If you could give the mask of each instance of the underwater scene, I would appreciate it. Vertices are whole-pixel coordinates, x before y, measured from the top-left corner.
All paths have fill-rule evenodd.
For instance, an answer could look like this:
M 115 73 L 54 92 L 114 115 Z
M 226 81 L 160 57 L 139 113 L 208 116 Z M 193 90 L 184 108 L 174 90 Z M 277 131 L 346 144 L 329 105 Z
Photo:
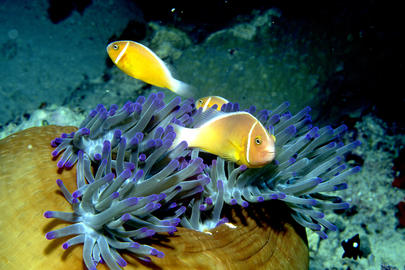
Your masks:
M 96 0 L 0 0 L 0 252 L 0 269 L 275 269 L 348 270 L 360 269 L 405 270 L 405 142 L 403 74 L 402 9 L 382 1 L 285 1 L 259 0 L 243 1 L 221 0 L 196 1 Z

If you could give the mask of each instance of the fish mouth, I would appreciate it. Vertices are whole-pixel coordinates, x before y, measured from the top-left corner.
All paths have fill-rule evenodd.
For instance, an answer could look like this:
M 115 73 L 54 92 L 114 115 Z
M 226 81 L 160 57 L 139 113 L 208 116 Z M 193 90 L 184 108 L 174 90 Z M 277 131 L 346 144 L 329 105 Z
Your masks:
M 257 162 L 253 164 L 250 164 L 252 168 L 257 168 L 262 167 L 268 164 L 272 161 L 274 160 L 275 156 L 275 151 L 263 151 L 260 156 L 260 161 Z
M 267 163 L 272 162 L 270 161 L 274 160 L 275 156 L 275 151 L 266 151 L 264 154 L 264 159 L 266 162 Z
M 274 144 L 270 144 L 266 146 L 263 150 L 263 158 L 264 156 L 266 160 L 269 160 L 270 158 L 270 161 L 274 159 L 275 157 L 275 148 Z

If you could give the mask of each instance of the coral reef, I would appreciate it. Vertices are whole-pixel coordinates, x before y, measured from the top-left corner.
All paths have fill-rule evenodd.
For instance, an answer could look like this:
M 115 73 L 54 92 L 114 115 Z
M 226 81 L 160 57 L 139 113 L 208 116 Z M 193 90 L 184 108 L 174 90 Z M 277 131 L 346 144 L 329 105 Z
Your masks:
M 28 115 L 28 120 L 26 117 L 22 117 L 17 121 L 11 123 L 7 125 L 2 129 L 0 129 L 0 140 L 12 134 L 17 132 L 31 127 L 35 127 L 51 125 L 66 126 L 78 126 L 82 122 L 84 118 L 84 114 L 79 112 L 79 110 L 73 110 L 67 107 L 62 107 L 52 104 L 43 107 L 45 108 L 38 109 L 34 111 Z
M 327 269 L 380 269 L 382 265 L 391 265 L 401 269 L 405 266 L 405 261 L 402 255 L 404 251 L 404 229 L 398 228 L 398 219 L 395 215 L 398 211 L 395 206 L 405 197 L 405 191 L 392 186 L 392 182 L 395 176 L 392 171 L 393 163 L 405 143 L 405 137 L 401 134 L 392 134 L 387 123 L 372 114 L 367 114 L 357 121 L 354 127 L 347 135 L 346 140 L 356 137 L 362 144 L 352 151 L 359 163 L 363 163 L 361 172 L 348 178 L 349 188 L 340 192 L 340 196 L 351 204 L 351 208 L 341 215 L 333 213 L 326 213 L 326 217 L 338 226 L 338 231 L 329 233 L 331 241 L 319 241 L 319 237 L 307 230 L 310 250 L 310 268 L 316 270 Z M 357 234 L 360 234 L 361 245 L 366 246 L 369 251 L 360 259 L 355 260 L 347 258 L 341 259 L 344 251 L 340 244 L 343 240 L 348 239 Z

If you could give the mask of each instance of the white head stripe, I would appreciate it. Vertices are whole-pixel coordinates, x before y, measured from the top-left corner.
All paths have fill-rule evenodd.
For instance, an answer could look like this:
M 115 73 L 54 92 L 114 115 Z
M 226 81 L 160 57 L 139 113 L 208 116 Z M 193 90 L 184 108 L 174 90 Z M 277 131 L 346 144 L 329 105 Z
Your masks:
M 249 131 L 248 136 L 248 138 L 246 150 L 246 158 L 248 163 L 250 163 L 249 153 L 250 153 L 251 138 L 252 134 L 254 128 L 258 122 L 259 121 L 255 121 L 255 123 L 254 123 Z
M 266 135 L 267 141 L 271 141 L 270 138 L 268 130 L 263 126 L 261 122 L 259 122 L 259 124 L 265 132 L 264 132 Z
M 212 98 L 210 97 L 209 97 L 206 102 L 204 106 L 203 107 L 203 111 L 205 111 L 208 107 L 208 105 Z
M 126 51 L 129 45 L 129 42 L 127 41 L 125 46 L 124 47 L 118 55 L 115 61 L 113 62 L 116 64 L 118 63 Z

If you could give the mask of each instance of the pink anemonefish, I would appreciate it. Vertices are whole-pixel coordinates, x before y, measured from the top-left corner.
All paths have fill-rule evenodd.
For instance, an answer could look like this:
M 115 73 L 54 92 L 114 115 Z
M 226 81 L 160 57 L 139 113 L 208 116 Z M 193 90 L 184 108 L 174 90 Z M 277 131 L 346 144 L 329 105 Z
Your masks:
M 195 104 L 197 109 L 202 108 L 202 111 L 206 111 L 209 108 L 216 104 L 218 105 L 217 110 L 220 111 L 223 104 L 229 103 L 229 101 L 219 96 L 207 96 L 209 97 L 204 97 L 197 100 L 196 104 Z
M 247 112 L 237 112 L 227 113 L 211 110 L 212 117 L 203 121 L 201 125 L 199 125 L 195 128 L 187 128 L 180 126 L 174 125 L 176 137 L 173 147 L 182 141 L 186 141 L 189 147 L 202 149 L 202 150 L 232 161 L 240 165 L 245 165 L 249 168 L 259 168 L 271 162 L 275 156 L 275 137 L 269 134 L 262 124 L 253 116 Z
M 172 77 L 171 73 L 164 62 L 152 51 L 142 44 L 132 41 L 116 41 L 109 44 L 106 49 L 109 56 L 116 66 L 129 76 L 143 81 L 158 87 L 167 88 L 177 94 L 186 97 L 190 97 L 193 95 L 192 91 L 192 87 L 187 84 Z

